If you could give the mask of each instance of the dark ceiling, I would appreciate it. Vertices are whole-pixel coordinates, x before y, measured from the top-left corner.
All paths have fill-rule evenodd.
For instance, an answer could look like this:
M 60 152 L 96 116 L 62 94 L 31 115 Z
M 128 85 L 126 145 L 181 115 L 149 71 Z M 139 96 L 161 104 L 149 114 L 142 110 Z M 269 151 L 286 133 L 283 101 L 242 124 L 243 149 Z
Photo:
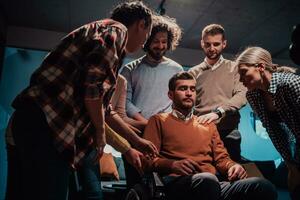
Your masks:
M 246 46 L 250 46 L 257 45 L 267 49 L 271 52 L 274 58 L 283 59 L 289 59 L 288 50 L 290 43 L 290 38 L 293 26 L 300 23 L 300 0 L 166 0 L 164 6 L 167 15 L 175 18 L 185 33 L 179 47 L 194 49 L 199 49 L 199 41 L 200 33 L 204 26 L 210 23 L 219 23 L 223 25 L 226 30 L 228 45 L 226 53 L 236 54 L 240 50 Z M 102 18 L 108 17 L 111 9 L 120 0 L 21 0 L 2 0 L 2 12 L 8 26 L 15 26 L 35 28 L 67 33 L 85 23 Z M 161 0 L 147 0 L 146 3 L 155 10 L 160 6 Z

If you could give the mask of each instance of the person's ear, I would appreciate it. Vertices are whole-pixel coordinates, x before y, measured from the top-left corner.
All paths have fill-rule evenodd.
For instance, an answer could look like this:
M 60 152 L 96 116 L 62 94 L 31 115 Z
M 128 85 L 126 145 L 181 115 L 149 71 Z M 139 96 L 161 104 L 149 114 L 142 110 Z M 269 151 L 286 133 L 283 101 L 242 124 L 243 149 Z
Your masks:
M 138 21 L 138 29 L 141 30 L 145 30 L 146 28 L 145 24 L 145 20 L 142 19 Z
M 265 64 L 261 63 L 260 62 L 257 66 L 258 70 L 261 72 L 263 72 L 265 69 Z
M 173 102 L 174 96 L 174 92 L 169 90 L 168 92 L 168 96 Z
M 204 43 L 203 39 L 201 39 L 200 44 L 202 49 L 204 49 Z
M 227 45 L 227 40 L 223 40 L 222 44 L 223 50 Z
M 135 33 L 139 33 L 139 32 L 144 30 L 145 28 L 145 24 L 144 19 L 143 21 L 142 19 L 137 21 L 133 24 L 132 25 L 132 29 Z

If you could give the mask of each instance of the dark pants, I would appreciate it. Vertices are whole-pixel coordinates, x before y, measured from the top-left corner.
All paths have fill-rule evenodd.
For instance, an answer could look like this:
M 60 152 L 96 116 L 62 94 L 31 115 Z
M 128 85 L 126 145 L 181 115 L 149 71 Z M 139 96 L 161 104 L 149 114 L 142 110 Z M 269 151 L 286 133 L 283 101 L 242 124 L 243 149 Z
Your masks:
M 294 200 L 299 200 L 300 198 L 300 170 L 299 166 L 288 162 L 287 160 L 286 163 L 288 170 L 288 187 L 290 194 L 291 199 Z
M 126 177 L 126 181 L 127 189 L 129 189 L 131 188 L 138 183 L 140 183 L 142 179 L 142 178 L 136 169 L 130 164 L 128 162 L 122 154 L 122 157 L 124 165 L 125 173 Z
M 16 145 L 14 149 L 8 152 L 8 163 L 10 170 L 8 174 L 8 186 L 6 199 L 21 199 L 66 200 L 68 193 L 69 178 L 71 171 L 69 164 L 64 160 L 63 160 L 54 147 L 52 135 L 43 113 L 37 106 L 29 105 L 21 109 L 16 109 L 12 123 L 12 132 Z M 13 198 L 10 191 L 14 192 L 15 196 Z
M 240 162 L 241 160 L 241 136 L 240 132 L 236 129 L 232 129 L 234 130 L 218 130 L 221 138 L 229 154 L 231 159 L 237 162 Z
M 166 194 L 169 199 L 178 199 L 199 200 L 197 199 L 206 200 L 260 200 L 273 200 L 277 199 L 277 194 L 276 189 L 270 182 L 265 179 L 253 177 L 254 178 L 249 178 L 232 182 L 224 182 L 226 181 L 219 182 L 218 178 L 214 175 L 210 173 L 199 173 L 194 175 L 189 176 L 185 176 L 175 177 L 167 176 L 163 178 L 165 183 L 166 190 Z
M 20 180 L 21 174 L 21 163 L 19 159 L 18 160 L 17 152 L 15 146 L 9 145 L 7 145 L 7 153 L 8 165 L 7 170 L 8 168 L 7 177 L 7 182 L 6 195 L 5 199 L 8 200 L 21 199 L 20 193 L 21 189 L 21 184 Z

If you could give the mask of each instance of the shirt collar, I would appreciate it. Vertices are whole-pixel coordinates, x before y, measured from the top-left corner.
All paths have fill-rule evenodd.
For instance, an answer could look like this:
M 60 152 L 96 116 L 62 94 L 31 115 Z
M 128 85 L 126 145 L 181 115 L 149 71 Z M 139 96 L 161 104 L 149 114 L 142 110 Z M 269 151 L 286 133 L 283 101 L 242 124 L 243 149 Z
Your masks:
M 207 67 L 211 69 L 211 70 L 215 70 L 216 69 L 221 65 L 224 60 L 223 56 L 221 55 L 219 59 L 214 65 L 210 65 L 208 62 L 206 57 L 205 56 L 204 62 L 206 63 Z
M 280 83 L 281 77 L 281 73 L 275 73 L 277 72 L 273 73 L 272 74 L 272 75 L 269 88 L 268 91 L 269 92 L 272 94 L 275 94 L 277 89 L 278 84 Z
M 171 113 L 173 116 L 181 120 L 186 121 L 190 120 L 193 116 L 193 110 L 187 115 L 186 116 L 184 115 L 180 112 L 174 109 L 173 109 Z

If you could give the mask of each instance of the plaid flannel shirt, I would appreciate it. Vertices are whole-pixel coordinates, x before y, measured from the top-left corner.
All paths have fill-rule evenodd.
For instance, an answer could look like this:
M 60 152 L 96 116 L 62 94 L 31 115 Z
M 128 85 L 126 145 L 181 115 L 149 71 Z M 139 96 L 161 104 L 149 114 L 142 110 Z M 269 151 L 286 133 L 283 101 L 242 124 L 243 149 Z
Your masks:
M 34 101 L 44 112 L 48 123 L 54 135 L 54 144 L 56 148 L 68 161 L 73 166 L 78 163 L 91 148 L 95 131 L 83 102 L 85 98 L 94 99 L 98 99 L 103 95 L 103 104 L 107 111 L 116 80 L 117 72 L 120 66 L 125 53 L 125 46 L 127 42 L 127 28 L 120 23 L 109 19 L 99 21 L 96 21 L 79 28 L 67 35 L 56 48 L 56 49 L 47 55 L 42 64 L 33 74 L 30 81 L 30 86 L 23 91 L 13 102 L 13 107 L 17 108 L 23 105 L 26 100 Z

